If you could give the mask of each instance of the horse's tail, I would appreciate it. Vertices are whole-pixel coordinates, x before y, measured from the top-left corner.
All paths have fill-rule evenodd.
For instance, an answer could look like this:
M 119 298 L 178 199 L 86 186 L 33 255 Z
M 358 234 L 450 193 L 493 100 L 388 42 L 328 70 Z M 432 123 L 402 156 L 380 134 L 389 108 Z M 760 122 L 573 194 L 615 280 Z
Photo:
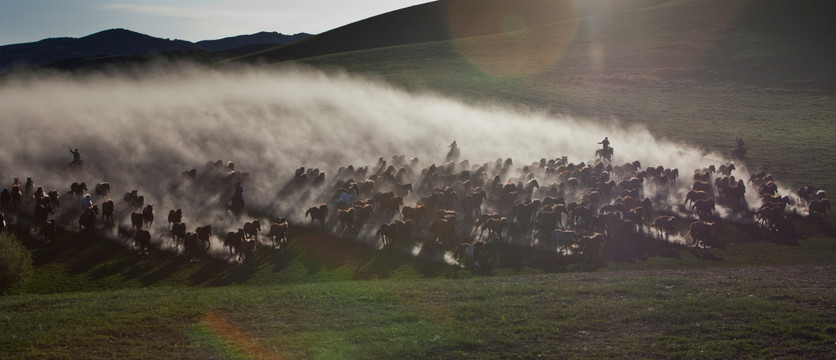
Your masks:
M 305 213 L 305 218 L 307 218 L 311 211 L 309 208 Z

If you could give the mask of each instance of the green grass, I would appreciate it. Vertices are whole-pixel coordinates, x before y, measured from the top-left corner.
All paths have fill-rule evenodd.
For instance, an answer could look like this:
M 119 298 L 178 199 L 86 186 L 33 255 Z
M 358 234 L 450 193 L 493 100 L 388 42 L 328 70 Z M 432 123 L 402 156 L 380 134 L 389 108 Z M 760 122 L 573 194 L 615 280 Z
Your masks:
M 571 259 L 517 248 L 495 248 L 497 256 L 488 262 L 490 275 L 474 275 L 469 271 L 406 256 L 394 251 L 380 251 L 300 228 L 296 230 L 285 253 L 262 247 L 254 264 L 230 264 L 208 258 L 194 264 L 172 253 L 158 252 L 148 257 L 106 239 L 83 240 L 65 232 L 54 247 L 34 247 L 35 273 L 24 289 L 31 294 L 0 297 L 0 348 L 7 358 L 230 358 L 564 358 L 723 358 L 830 357 L 836 337 L 834 255 L 833 227 L 822 221 L 795 220 L 797 239 L 779 240 L 748 226 L 728 225 L 722 229 L 725 247 L 699 250 L 651 240 L 597 269 Z
M 234 286 L 194 289 L 162 287 L 44 295 L 24 295 L 0 298 L 3 321 L 0 325 L 0 344 L 10 358 L 156 358 L 167 356 L 178 358 L 426 358 L 500 358 L 571 357 L 722 358 L 829 357 L 836 339 L 832 266 L 822 267 L 754 267 L 737 269 L 651 272 L 638 276 L 622 272 L 533 275 L 481 278 L 471 280 L 427 279 L 334 282 L 277 286 Z

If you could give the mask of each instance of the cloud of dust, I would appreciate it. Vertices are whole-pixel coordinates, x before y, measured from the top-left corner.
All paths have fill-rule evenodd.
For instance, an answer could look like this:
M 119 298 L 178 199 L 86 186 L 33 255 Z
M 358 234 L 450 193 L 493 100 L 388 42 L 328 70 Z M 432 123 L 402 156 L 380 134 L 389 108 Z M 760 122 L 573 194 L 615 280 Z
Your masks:
M 515 169 L 541 160 L 567 156 L 570 162 L 593 162 L 597 143 L 608 136 L 615 151 L 613 164 L 640 161 L 642 165 L 680 169 L 679 187 L 663 198 L 672 208 L 685 197 L 694 169 L 726 163 L 723 156 L 655 137 L 645 127 L 624 127 L 614 118 L 608 125 L 508 104 L 466 103 L 432 93 L 411 93 L 383 83 L 348 74 L 293 67 L 269 68 L 211 69 L 195 66 L 181 66 L 173 68 L 153 69 L 139 76 L 122 74 L 32 76 L 6 80 L 0 87 L 0 112 L 4 124 L 0 137 L 0 180 L 3 188 L 11 185 L 13 177 L 32 178 L 37 186 L 62 191 L 65 205 L 56 217 L 62 226 L 76 227 L 80 206 L 68 196 L 71 182 L 86 182 L 92 194 L 94 184 L 105 181 L 111 183 L 119 227 L 130 227 L 128 206 L 121 200 L 124 193 L 136 189 L 157 211 L 155 242 L 166 242 L 165 217 L 169 209 L 182 208 L 188 229 L 211 223 L 215 231 L 215 249 L 220 249 L 220 239 L 256 213 L 269 225 L 269 219 L 283 215 L 296 222 L 305 222 L 304 210 L 329 198 L 334 189 L 327 185 L 319 192 L 283 192 L 298 167 L 317 168 L 325 172 L 328 185 L 340 166 L 376 166 L 379 156 L 388 159 L 396 155 L 418 158 L 421 167 L 444 162 L 449 143 L 457 140 L 462 158 L 474 165 L 512 157 Z M 236 172 L 249 174 L 244 193 L 250 215 L 236 221 L 223 207 L 233 192 L 232 183 L 224 181 L 226 161 L 233 161 Z M 72 158 L 68 148 L 79 148 L 85 166 L 81 173 L 68 172 L 67 165 Z M 197 178 L 205 184 L 212 175 L 218 180 L 204 186 L 183 184 L 182 171 L 197 169 Z M 748 179 L 748 173 L 738 164 L 737 178 Z M 373 228 L 362 234 L 374 242 Z M 225 167 L 213 167 L 207 163 L 221 160 Z M 412 197 L 403 205 L 415 205 Z

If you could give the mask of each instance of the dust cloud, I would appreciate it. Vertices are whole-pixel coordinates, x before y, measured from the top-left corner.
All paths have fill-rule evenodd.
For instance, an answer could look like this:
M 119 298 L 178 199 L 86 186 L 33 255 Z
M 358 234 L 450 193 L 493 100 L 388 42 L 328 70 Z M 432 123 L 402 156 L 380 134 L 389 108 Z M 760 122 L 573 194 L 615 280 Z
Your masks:
M 668 190 L 661 200 L 674 213 L 690 187 L 693 170 L 728 163 L 724 156 L 654 137 L 646 128 L 622 126 L 617 119 L 587 121 L 511 104 L 461 102 L 435 93 L 415 93 L 354 75 L 298 67 L 218 69 L 190 65 L 136 71 L 130 74 L 104 73 L 89 75 L 38 75 L 7 79 L 0 86 L 0 115 L 3 125 L 0 135 L 0 181 L 7 188 L 15 177 L 31 177 L 36 185 L 62 192 L 64 204 L 55 217 L 61 226 L 75 230 L 81 205 L 68 195 L 72 182 L 86 182 L 92 194 L 94 183 L 110 182 L 119 228 L 130 228 L 129 209 L 122 199 L 123 194 L 134 189 L 156 208 L 155 242 L 169 248 L 165 216 L 170 209 L 182 208 L 188 228 L 212 223 L 215 230 L 213 249 L 220 249 L 220 238 L 254 216 L 266 221 L 283 215 L 296 223 L 306 222 L 304 209 L 332 199 L 334 177 L 340 167 L 376 167 L 379 157 L 388 160 L 395 156 L 418 160 L 412 182 L 419 183 L 420 169 L 434 163 L 442 166 L 451 142 L 456 141 L 461 150 L 461 158 L 474 165 L 512 158 L 516 170 L 544 159 L 567 157 L 571 163 L 593 163 L 597 142 L 608 136 L 614 149 L 613 165 L 639 160 L 644 167 L 678 168 L 681 175 L 676 189 Z M 248 214 L 239 220 L 231 216 L 224 207 L 233 192 L 227 162 L 233 162 L 235 172 L 244 183 Z M 289 191 L 296 168 L 318 169 L 326 174 L 326 185 L 317 190 Z M 68 172 L 69 148 L 78 148 L 85 164 L 82 172 Z M 180 174 L 195 168 L 199 184 L 191 184 Z M 369 225 L 360 236 L 375 244 L 373 228 Z M 749 175 L 739 163 L 735 175 L 744 180 Z M 503 178 L 503 182 L 521 178 L 519 170 Z M 403 205 L 414 205 L 419 196 L 411 194 Z M 757 204 L 757 196 L 748 190 L 749 204 Z

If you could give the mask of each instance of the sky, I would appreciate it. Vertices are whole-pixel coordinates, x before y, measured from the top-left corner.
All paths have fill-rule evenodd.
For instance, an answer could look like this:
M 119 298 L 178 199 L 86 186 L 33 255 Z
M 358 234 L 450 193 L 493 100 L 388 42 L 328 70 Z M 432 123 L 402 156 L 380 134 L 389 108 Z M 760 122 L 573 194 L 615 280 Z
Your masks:
M 264 31 L 276 31 L 284 34 L 307 33 L 316 34 L 376 15 L 430 1 L 426 0 L 212 0 L 205 1 L 187 0 L 0 0 L 0 45 L 30 42 L 57 37 L 81 37 L 111 28 L 123 28 L 156 37 L 192 41 L 209 40 Z

